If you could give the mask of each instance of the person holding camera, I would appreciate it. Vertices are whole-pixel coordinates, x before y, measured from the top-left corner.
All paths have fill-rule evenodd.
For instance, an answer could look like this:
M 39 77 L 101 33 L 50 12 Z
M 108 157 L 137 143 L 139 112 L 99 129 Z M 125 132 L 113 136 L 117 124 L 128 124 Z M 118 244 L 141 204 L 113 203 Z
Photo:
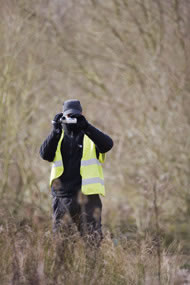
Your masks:
M 99 246 L 102 239 L 101 219 L 102 207 L 100 196 L 105 196 L 104 179 L 102 165 L 105 159 L 105 155 L 113 146 L 113 141 L 109 136 L 98 129 L 88 122 L 82 112 L 82 108 L 79 100 L 73 99 L 64 102 L 63 107 L 63 112 L 57 114 L 52 122 L 53 128 L 51 132 L 40 147 L 40 156 L 44 159 L 52 163 L 50 178 L 50 185 L 53 198 L 53 232 L 57 232 L 62 228 L 64 234 L 69 234 L 72 223 L 75 223 L 82 237 L 91 244 Z

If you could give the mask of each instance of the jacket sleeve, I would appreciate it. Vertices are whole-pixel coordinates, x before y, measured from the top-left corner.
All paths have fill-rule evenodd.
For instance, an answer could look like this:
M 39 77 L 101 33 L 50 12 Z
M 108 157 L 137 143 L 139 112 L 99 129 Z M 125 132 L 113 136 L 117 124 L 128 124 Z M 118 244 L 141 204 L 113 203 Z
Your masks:
M 113 146 L 113 140 L 106 134 L 101 131 L 90 124 L 89 125 L 85 131 L 85 133 L 94 143 L 95 144 L 98 151 L 98 152 L 103 153 L 105 153 L 109 151 Z
M 49 135 L 45 140 L 41 146 L 40 149 L 40 154 L 41 158 L 50 162 L 52 162 L 54 159 L 57 147 L 57 145 L 61 136 L 61 132 L 57 134 L 55 130 L 52 130 L 52 131 Z

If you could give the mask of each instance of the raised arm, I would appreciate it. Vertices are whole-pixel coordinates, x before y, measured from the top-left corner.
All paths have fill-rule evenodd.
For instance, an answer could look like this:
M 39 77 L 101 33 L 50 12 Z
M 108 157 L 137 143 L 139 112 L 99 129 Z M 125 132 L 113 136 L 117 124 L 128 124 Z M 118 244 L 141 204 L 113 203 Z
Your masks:
M 97 150 L 101 153 L 105 153 L 109 151 L 113 146 L 113 141 L 110 136 L 109 136 L 101 131 L 92 125 L 90 123 L 85 131 L 84 131 L 87 136 L 93 141 L 96 146 Z
M 57 150 L 57 145 L 61 136 L 62 130 L 61 125 L 59 122 L 60 117 L 61 119 L 62 113 L 58 113 L 55 117 L 53 121 L 53 130 L 45 140 L 41 146 L 40 149 L 40 155 L 42 158 L 42 159 L 52 162 L 55 156 L 56 148 Z
M 113 146 L 113 140 L 109 136 L 98 129 L 89 123 L 83 115 L 79 115 L 78 117 L 77 115 L 78 124 L 81 129 L 95 144 L 97 149 L 100 153 L 105 153 L 109 151 Z

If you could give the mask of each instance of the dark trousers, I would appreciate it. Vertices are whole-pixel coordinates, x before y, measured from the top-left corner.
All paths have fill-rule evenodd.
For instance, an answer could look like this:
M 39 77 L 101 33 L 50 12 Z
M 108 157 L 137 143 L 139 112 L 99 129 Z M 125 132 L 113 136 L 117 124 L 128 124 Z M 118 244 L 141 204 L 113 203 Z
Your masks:
M 72 227 L 73 229 L 73 224 L 76 224 L 77 228 L 81 235 L 88 244 L 96 246 L 99 246 L 102 239 L 101 218 L 102 208 L 102 204 L 99 195 L 83 195 L 81 191 L 72 197 L 68 198 L 56 197 L 53 198 L 53 233 L 60 231 L 61 230 L 67 237 L 71 232 Z

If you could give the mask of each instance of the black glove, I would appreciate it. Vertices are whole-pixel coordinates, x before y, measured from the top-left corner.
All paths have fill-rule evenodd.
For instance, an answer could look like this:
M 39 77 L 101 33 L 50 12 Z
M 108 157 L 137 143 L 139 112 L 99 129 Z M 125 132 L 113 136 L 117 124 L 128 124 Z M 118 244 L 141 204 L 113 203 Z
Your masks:
M 77 128 L 84 131 L 86 130 L 89 124 L 85 117 L 83 115 L 79 114 L 76 114 L 71 116 L 73 118 L 77 118 Z
M 56 114 L 53 121 L 52 120 L 53 128 L 56 132 L 57 133 L 61 133 L 62 129 L 62 125 L 61 124 L 60 119 L 63 115 L 63 113 L 60 113 Z

